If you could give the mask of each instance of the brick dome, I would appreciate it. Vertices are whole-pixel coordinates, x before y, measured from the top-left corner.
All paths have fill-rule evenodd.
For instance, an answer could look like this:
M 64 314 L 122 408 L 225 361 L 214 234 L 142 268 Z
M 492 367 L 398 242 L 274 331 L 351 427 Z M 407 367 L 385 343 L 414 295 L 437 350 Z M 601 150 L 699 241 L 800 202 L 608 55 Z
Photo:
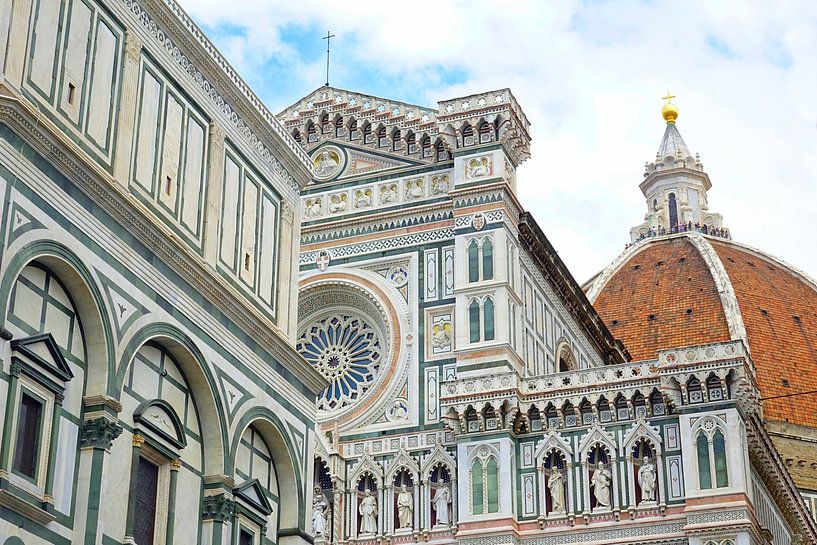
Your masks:
M 817 394 L 781 397 L 800 392 L 817 391 L 817 284 L 801 272 L 767 254 L 732 241 L 704 236 L 696 233 L 685 233 L 644 240 L 630 247 L 608 267 L 584 286 L 589 298 L 615 337 L 622 340 L 635 360 L 654 359 L 660 349 L 744 338 L 748 343 L 764 402 L 764 417 L 769 420 L 817 427 Z

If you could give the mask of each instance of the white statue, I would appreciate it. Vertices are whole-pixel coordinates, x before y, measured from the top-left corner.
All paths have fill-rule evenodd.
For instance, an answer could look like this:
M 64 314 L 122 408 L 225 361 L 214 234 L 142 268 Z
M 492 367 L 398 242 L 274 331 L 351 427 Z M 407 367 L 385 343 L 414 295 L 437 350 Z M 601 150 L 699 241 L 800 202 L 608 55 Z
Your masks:
M 322 537 L 326 535 L 326 513 L 329 507 L 329 505 L 324 495 L 319 487 L 315 487 L 314 491 L 313 502 L 312 524 L 313 536 L 318 537 Z
M 335 194 L 330 197 L 330 203 L 328 209 L 331 214 L 345 211 L 347 208 L 347 194 Z
M 565 513 L 565 500 L 564 477 L 562 473 L 558 468 L 554 468 L 550 473 L 547 485 L 551 495 L 552 507 L 551 512 L 556 512 Z
M 325 150 L 318 157 L 315 163 L 315 176 L 326 176 L 332 174 L 339 164 L 335 159 L 330 152 Z
M 591 486 L 595 495 L 598 506 L 605 507 L 610 507 L 610 500 L 611 496 L 610 492 L 612 481 L 612 476 L 610 471 L 604 467 L 603 463 L 598 463 L 591 479 Z
M 367 488 L 364 492 L 364 496 L 360 503 L 359 510 L 361 517 L 360 534 L 377 534 L 377 523 L 378 511 L 377 500 L 372 494 L 371 490 Z
M 317 198 L 313 199 L 307 200 L 305 208 L 307 217 L 316 217 L 321 215 L 322 205 L 321 198 Z
M 472 179 L 487 176 L 490 174 L 490 163 L 488 157 L 483 157 L 479 159 L 472 159 L 468 164 L 467 177 Z
M 437 525 L 446 525 L 450 524 L 449 504 L 451 500 L 451 494 L 447 486 L 443 485 L 437 489 L 432 500 L 432 506 L 436 513 L 436 521 Z
M 413 524 L 412 517 L 413 519 L 413 498 L 411 492 L 408 491 L 406 485 L 402 485 L 401 490 L 397 498 L 397 505 L 399 524 L 399 528 L 412 528 Z
M 397 184 L 390 184 L 379 187 L 380 195 L 379 199 L 381 204 L 386 204 L 398 201 L 398 191 Z
M 642 464 L 638 472 L 638 480 L 642 493 L 642 501 L 651 502 L 655 500 L 655 491 L 657 478 L 655 466 L 651 458 L 646 456 L 642 458 Z

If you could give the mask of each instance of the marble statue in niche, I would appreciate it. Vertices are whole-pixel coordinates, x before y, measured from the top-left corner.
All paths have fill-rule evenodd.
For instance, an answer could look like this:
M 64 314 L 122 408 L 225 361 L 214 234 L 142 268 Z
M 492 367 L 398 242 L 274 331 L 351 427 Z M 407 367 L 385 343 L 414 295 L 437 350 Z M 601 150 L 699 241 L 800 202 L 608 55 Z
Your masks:
M 590 485 L 596 498 L 597 503 L 599 507 L 604 507 L 609 508 L 611 504 L 611 495 L 612 475 L 609 469 L 608 470 L 602 462 L 595 466 Z
M 638 471 L 638 480 L 642 493 L 642 502 L 655 502 L 655 493 L 657 478 L 655 465 L 650 457 L 644 456 L 642 459 L 642 463 Z
M 413 524 L 413 498 L 412 493 L 408 491 L 407 486 L 403 484 L 397 497 L 397 505 L 399 524 L 399 529 L 412 528 Z
M 564 476 L 558 468 L 554 468 L 550 473 L 547 484 L 551 497 L 551 513 L 565 513 L 565 497 Z
M 450 516 L 449 505 L 451 501 L 451 493 L 446 485 L 441 485 L 436 491 L 432 499 L 432 507 L 436 514 L 436 523 L 441 526 L 450 524 Z
M 314 490 L 313 502 L 312 523 L 313 536 L 318 537 L 323 537 L 327 535 L 326 521 L 326 515 L 329 505 L 322 491 L 319 487 L 315 487 Z
M 378 510 L 377 501 L 368 487 L 364 492 L 364 496 L 360 503 L 359 512 L 361 516 L 361 521 L 360 534 L 377 534 L 377 522 Z

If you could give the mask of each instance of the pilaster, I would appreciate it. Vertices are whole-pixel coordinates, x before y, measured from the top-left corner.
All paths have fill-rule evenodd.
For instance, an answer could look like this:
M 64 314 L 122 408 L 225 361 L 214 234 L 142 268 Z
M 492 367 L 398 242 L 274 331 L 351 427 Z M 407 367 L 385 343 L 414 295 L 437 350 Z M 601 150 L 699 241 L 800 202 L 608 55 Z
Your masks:
M 129 184 L 132 148 L 135 141 L 139 72 L 142 42 L 134 33 L 130 31 L 126 33 L 124 48 L 125 52 L 122 75 L 122 89 L 120 102 L 117 133 L 119 136 L 117 140 L 114 169 L 114 179 L 126 188 Z

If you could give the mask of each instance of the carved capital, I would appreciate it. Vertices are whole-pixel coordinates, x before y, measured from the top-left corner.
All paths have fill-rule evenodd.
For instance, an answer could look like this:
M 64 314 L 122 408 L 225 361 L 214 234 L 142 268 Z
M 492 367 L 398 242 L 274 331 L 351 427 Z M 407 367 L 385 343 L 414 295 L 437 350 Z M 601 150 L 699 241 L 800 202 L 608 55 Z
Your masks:
M 96 418 L 96 419 L 84 421 L 82 425 L 80 442 L 81 448 L 87 448 L 108 449 L 112 446 L 112 442 L 121 434 L 123 430 L 122 426 L 117 423 L 104 418 Z
M 223 522 L 230 520 L 235 510 L 235 502 L 221 494 L 216 496 L 209 496 L 204 498 L 203 506 L 202 519 Z
M 19 377 L 22 371 L 22 367 L 20 363 L 16 361 L 12 361 L 10 368 L 10 371 L 9 371 L 12 376 Z
M 226 131 L 222 126 L 214 122 L 210 124 L 210 133 L 212 145 L 222 147 L 226 138 Z
M 294 209 L 289 203 L 285 203 L 282 208 L 282 216 L 283 220 L 291 225 L 294 221 Z
M 137 448 L 141 448 L 145 441 L 145 440 L 144 436 L 138 434 L 134 434 L 132 437 L 132 443 L 133 447 Z
M 126 56 L 129 61 L 138 63 L 143 45 L 142 41 L 132 32 L 128 32 L 125 41 L 125 50 Z
M 177 471 L 181 468 L 182 464 L 181 460 L 179 459 L 174 459 L 169 462 L 169 466 L 171 470 Z

